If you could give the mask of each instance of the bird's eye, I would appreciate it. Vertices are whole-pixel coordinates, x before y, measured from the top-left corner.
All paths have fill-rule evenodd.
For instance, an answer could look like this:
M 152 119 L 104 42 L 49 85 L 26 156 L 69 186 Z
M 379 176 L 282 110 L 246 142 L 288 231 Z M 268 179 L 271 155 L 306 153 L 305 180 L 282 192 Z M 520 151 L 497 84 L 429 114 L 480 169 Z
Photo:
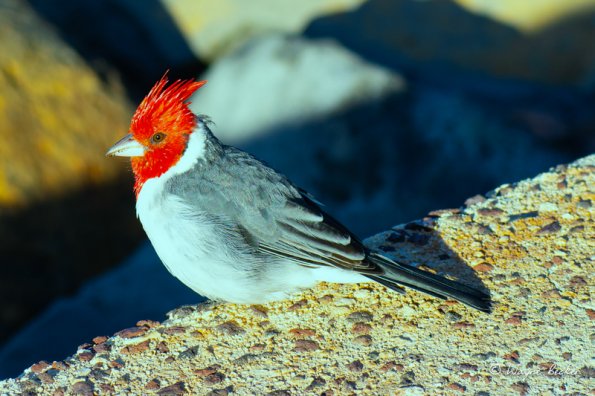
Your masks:
M 151 138 L 151 142 L 155 144 L 158 143 L 162 142 L 165 138 L 166 136 L 165 134 L 161 132 L 156 132 L 158 133 L 153 134 Z

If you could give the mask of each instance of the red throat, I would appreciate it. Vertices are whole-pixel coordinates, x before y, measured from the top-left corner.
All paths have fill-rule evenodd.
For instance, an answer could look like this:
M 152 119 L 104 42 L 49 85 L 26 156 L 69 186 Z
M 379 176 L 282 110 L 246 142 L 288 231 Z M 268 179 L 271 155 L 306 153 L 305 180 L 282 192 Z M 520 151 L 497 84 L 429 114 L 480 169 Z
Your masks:
M 189 99 L 196 90 L 206 83 L 206 81 L 178 80 L 166 87 L 168 81 L 165 74 L 154 86 L 138 107 L 132 119 L 130 131 L 136 140 L 146 148 L 145 154 L 141 157 L 131 157 L 132 168 L 135 175 L 135 193 L 137 197 L 145 182 L 152 178 L 160 176 L 177 163 L 184 153 L 190 135 L 196 126 L 196 117 L 189 108 Z M 156 134 L 160 134 L 162 138 L 158 143 L 155 138 Z

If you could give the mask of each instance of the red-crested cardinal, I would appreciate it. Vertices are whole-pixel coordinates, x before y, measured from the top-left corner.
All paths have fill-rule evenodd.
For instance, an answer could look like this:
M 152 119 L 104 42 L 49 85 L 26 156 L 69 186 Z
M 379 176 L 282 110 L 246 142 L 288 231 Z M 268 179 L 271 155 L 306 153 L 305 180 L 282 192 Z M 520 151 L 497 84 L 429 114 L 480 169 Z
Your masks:
M 210 131 L 208 118 L 194 114 L 188 107 L 190 96 L 207 81 L 179 80 L 166 87 L 168 81 L 165 75 L 141 102 L 132 119 L 129 133 L 108 150 L 107 155 L 130 157 L 135 178 L 136 210 L 139 218 L 158 255 L 170 272 L 197 293 L 212 299 L 238 303 L 258 303 L 287 298 L 295 291 L 311 287 L 320 281 L 348 283 L 376 281 L 389 288 L 402 292 L 402 285 L 442 298 L 452 298 L 479 310 L 489 312 L 491 307 L 490 298 L 486 293 L 434 274 L 398 262 L 370 250 L 353 233 L 324 211 L 308 193 L 292 184 L 287 178 L 243 151 L 223 144 Z

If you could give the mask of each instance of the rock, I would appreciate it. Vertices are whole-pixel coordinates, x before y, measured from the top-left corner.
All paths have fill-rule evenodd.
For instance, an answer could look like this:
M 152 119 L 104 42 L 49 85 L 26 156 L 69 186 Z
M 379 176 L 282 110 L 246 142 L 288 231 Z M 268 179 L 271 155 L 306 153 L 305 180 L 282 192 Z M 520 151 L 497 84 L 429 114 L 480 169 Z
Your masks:
M 157 395 L 170 396 L 179 395 L 183 395 L 187 393 L 185 387 L 185 383 L 183 382 L 178 382 L 161 389 L 157 392 Z
M 208 85 L 192 98 L 191 109 L 200 114 L 205 114 L 212 118 L 216 134 L 223 141 L 234 144 L 276 130 L 285 125 L 302 125 L 324 117 L 340 114 L 362 103 L 381 100 L 385 97 L 404 90 L 404 82 L 398 75 L 379 67 L 369 64 L 331 40 L 311 40 L 274 34 L 252 40 L 243 47 L 220 59 L 201 78 L 208 80 Z
M 119 331 L 113 336 L 118 336 L 124 338 L 133 338 L 141 336 L 145 333 L 147 328 L 145 327 L 130 327 L 132 328 L 127 328 Z
M 148 340 L 135 344 L 130 344 L 125 346 L 120 349 L 120 354 L 126 355 L 127 354 L 138 354 L 145 351 L 149 349 L 150 343 L 151 342 Z
M 359 5 L 366 0 L 312 0 L 296 2 L 289 0 L 277 0 L 272 2 L 265 0 L 254 0 L 249 3 L 241 0 L 220 0 L 216 2 L 205 0 L 164 0 L 163 4 L 171 14 L 188 44 L 199 58 L 211 61 L 237 48 L 252 38 L 275 31 L 280 32 L 295 33 L 300 32 L 309 21 L 318 16 L 338 13 L 347 11 Z
M 577 207 L 576 202 L 594 197 L 591 186 L 595 184 L 595 154 L 562 168 L 553 169 L 534 178 L 511 185 L 505 196 L 494 195 L 465 209 L 461 214 L 437 217 L 428 244 L 422 247 L 387 241 L 393 231 L 383 233 L 366 240 L 371 247 L 392 243 L 396 248 L 395 258 L 405 263 L 423 263 L 439 273 L 451 275 L 468 284 L 490 289 L 494 303 L 493 314 L 480 313 L 453 301 L 441 301 L 411 290 L 404 295 L 389 291 L 377 284 L 344 285 L 323 284 L 297 295 L 295 299 L 265 304 L 270 327 L 263 328 L 249 306 L 232 304 L 210 304 L 207 309 L 198 308 L 183 316 L 171 315 L 169 319 L 146 330 L 147 348 L 130 355 L 118 352 L 135 340 L 114 336 L 106 341 L 114 347 L 102 355 L 101 361 L 119 363 L 104 367 L 107 374 L 92 376 L 94 389 L 112 389 L 113 393 L 144 394 L 148 383 L 157 378 L 162 387 L 159 392 L 199 394 L 231 389 L 235 392 L 248 389 L 252 395 L 283 391 L 287 394 L 302 394 L 312 390 L 341 394 L 348 390 L 374 389 L 383 394 L 439 394 L 446 387 L 455 392 L 487 394 L 494 389 L 503 389 L 521 394 L 557 394 L 562 379 L 566 393 L 584 393 L 592 379 L 594 369 L 586 364 L 591 358 L 592 322 L 583 310 L 593 300 L 589 287 L 575 287 L 578 275 L 587 284 L 593 284 L 594 263 L 592 245 L 594 220 L 590 208 Z M 0 382 L 0 393 L 19 394 L 27 391 L 45 395 L 71 387 L 73 383 L 88 384 L 100 357 L 89 361 L 72 359 L 53 375 L 53 381 L 34 381 L 35 372 L 30 368 L 17 378 Z M 364 317 L 374 336 L 374 343 L 366 344 L 351 342 L 351 319 L 371 310 L 375 315 Z M 560 211 L 514 220 L 514 233 L 506 219 L 511 215 L 536 211 L 543 202 L 555 203 Z M 349 297 L 363 288 L 370 291 L 367 299 L 355 299 L 351 305 L 342 307 L 320 301 L 323 296 L 332 295 L 334 301 Z M 243 336 L 221 333 L 214 325 L 214 320 L 242 323 Z M 492 271 L 475 273 L 470 269 L 479 248 L 494 267 Z M 536 235 L 536 231 L 553 220 L 561 224 L 560 232 Z M 189 345 L 196 345 L 204 352 L 187 359 L 176 358 Z M 503 211 L 502 217 L 476 215 L 479 209 L 497 207 Z M 550 299 L 541 295 L 557 284 L 564 298 Z M 494 233 L 478 234 L 470 226 L 474 221 L 489 226 Z M 551 262 L 564 249 L 564 261 L 548 269 L 539 263 Z M 315 329 L 315 333 L 297 339 L 292 329 Z M 585 233 L 568 234 L 570 224 L 584 224 Z M 271 353 L 255 351 L 246 358 L 246 351 L 256 343 Z M 287 309 L 302 298 L 310 303 L 297 310 Z M 556 185 L 562 175 L 568 182 L 568 188 L 561 192 Z M 469 326 L 450 326 L 448 322 L 462 317 Z M 504 323 L 510 316 L 523 319 L 512 327 Z M 167 334 L 170 327 L 190 329 L 183 333 Z M 507 281 L 516 278 L 532 279 L 522 284 Z M 435 259 L 449 251 L 448 260 Z M 518 294 L 526 287 L 530 294 Z M 162 342 L 168 348 L 156 350 Z M 203 335 L 199 340 L 194 335 L 195 331 Z M 542 187 L 538 191 L 532 187 L 537 183 Z
M 555 24 L 556 22 L 593 8 L 595 4 L 594 0 L 570 0 L 559 2 L 547 0 L 535 0 L 528 2 L 521 2 L 514 0 L 502 0 L 495 2 L 488 0 L 454 0 L 460 5 L 477 14 L 488 16 L 503 23 L 511 25 L 523 31 L 532 32 L 540 30 L 549 25 Z
M 93 396 L 93 386 L 90 382 L 80 381 L 73 384 L 71 389 L 72 393 L 76 395 Z
M 595 27 L 592 22 L 594 1 L 590 0 L 578 0 L 567 2 L 544 1 L 520 2 L 511 1 L 499 2 L 464 0 L 458 2 L 469 6 L 465 8 L 453 1 L 432 0 L 426 1 L 392 0 L 370 0 L 351 12 L 320 17 L 312 22 L 306 30 L 307 35 L 313 37 L 333 37 L 368 59 L 407 69 L 414 73 L 424 72 L 427 78 L 431 74 L 448 84 L 452 71 L 464 71 L 501 77 L 557 84 L 585 84 L 593 78 L 595 70 Z M 573 13 L 538 31 L 525 35 L 514 27 L 488 17 L 506 8 L 508 14 L 541 16 L 555 8 L 568 10 L 583 8 L 582 12 Z M 536 3 L 550 3 L 549 8 Z M 510 7 L 511 2 L 517 6 Z
M 114 178 L 119 165 L 105 160 L 105 151 L 122 132 L 126 130 L 131 109 L 119 86 L 106 87 L 78 55 L 62 42 L 51 28 L 37 17 L 25 3 L 12 0 L 5 0 L 0 8 L 0 38 L 5 46 L 0 56 L 0 88 L 3 94 L 0 104 L 0 137 L 11 144 L 0 145 L 0 214 L 11 208 L 22 208 L 34 203 L 71 193 L 85 184 L 98 184 Z

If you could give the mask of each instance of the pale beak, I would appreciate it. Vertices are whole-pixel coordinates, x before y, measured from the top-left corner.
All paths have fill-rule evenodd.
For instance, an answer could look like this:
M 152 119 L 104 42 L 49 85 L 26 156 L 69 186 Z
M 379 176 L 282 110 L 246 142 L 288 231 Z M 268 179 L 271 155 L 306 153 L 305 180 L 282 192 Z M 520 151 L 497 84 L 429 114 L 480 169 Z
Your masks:
M 106 156 L 117 156 L 130 157 L 143 156 L 145 152 L 145 147 L 138 142 L 134 138 L 131 134 L 125 136 L 115 144 L 107 151 Z

